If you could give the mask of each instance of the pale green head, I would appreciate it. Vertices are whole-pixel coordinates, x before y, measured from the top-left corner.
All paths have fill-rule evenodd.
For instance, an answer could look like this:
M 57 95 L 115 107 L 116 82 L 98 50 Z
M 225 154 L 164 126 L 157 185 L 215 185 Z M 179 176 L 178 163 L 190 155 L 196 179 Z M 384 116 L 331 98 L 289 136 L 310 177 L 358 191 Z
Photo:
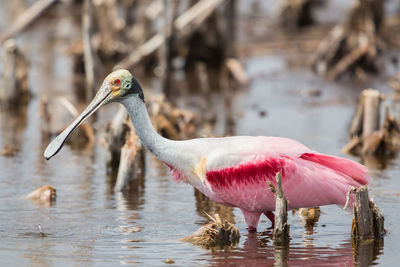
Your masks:
M 118 101 L 126 97 L 131 96 L 140 98 L 144 103 L 144 98 L 142 88 L 138 82 L 128 70 L 120 69 L 109 74 L 104 80 L 98 92 L 94 98 L 84 111 L 59 135 L 48 145 L 44 153 L 44 158 L 49 159 L 57 153 L 62 147 L 66 140 L 79 125 L 98 109 L 108 103 Z
M 117 100 L 121 97 L 124 97 L 130 94 L 137 93 L 143 99 L 143 95 L 142 90 L 139 84 L 133 76 L 128 70 L 124 69 L 119 69 L 109 74 L 105 79 L 102 86 L 109 87 L 113 97 L 109 100 Z

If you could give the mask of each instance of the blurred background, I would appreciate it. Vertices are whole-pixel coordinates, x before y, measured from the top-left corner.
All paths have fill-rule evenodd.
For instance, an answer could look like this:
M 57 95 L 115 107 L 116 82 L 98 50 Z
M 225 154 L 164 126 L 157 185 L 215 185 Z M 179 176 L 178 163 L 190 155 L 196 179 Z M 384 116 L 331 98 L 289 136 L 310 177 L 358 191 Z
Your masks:
M 0 265 L 9 266 L 97 265 L 133 264 L 155 266 L 169 264 L 180 266 L 205 265 L 219 266 L 232 265 L 348 265 L 397 264 L 400 239 L 399 217 L 400 171 L 397 153 L 400 146 L 400 131 L 398 126 L 400 81 L 399 51 L 400 43 L 400 3 L 394 0 L 278 0 L 63 0 L 0 0 L 0 41 L 1 45 L 0 82 Z M 347 157 L 367 165 L 374 179 L 370 187 L 375 202 L 385 214 L 386 238 L 359 245 L 353 242 L 350 235 L 352 215 L 335 206 L 321 207 L 321 214 L 311 223 L 295 212 L 289 216 L 291 240 L 289 246 L 274 246 L 268 233 L 248 234 L 241 211 L 212 202 L 188 184 L 171 182 L 169 169 L 142 148 L 124 110 L 117 104 L 108 105 L 74 134 L 60 153 L 48 162 L 43 158 L 44 147 L 80 113 L 93 97 L 106 75 L 117 68 L 129 69 L 142 85 L 151 119 L 159 133 L 171 139 L 237 135 L 261 135 L 293 138 L 322 153 Z M 238 226 L 242 235 L 239 243 L 233 246 L 210 250 L 178 241 L 211 220 L 205 213 L 219 215 Z M 372 112 L 367 109 L 368 87 L 376 90 Z M 263 230 L 271 225 L 264 217 L 259 226 Z M 372 113 L 372 123 L 363 120 Z

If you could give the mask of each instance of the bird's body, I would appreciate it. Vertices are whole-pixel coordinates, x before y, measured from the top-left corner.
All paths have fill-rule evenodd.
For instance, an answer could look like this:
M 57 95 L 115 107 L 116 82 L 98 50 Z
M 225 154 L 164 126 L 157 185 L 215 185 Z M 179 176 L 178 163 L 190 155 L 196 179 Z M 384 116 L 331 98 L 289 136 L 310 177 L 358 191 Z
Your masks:
M 267 214 L 275 209 L 275 197 L 269 188 L 268 183 L 276 184 L 275 177 L 277 172 L 282 171 L 282 182 L 289 209 L 319 206 L 333 204 L 344 206 L 346 199 L 346 194 L 352 186 L 357 187 L 368 183 L 369 178 L 366 174 L 366 167 L 346 159 L 320 154 L 291 139 L 275 137 L 265 137 L 238 136 L 234 137 L 194 139 L 182 142 L 182 146 L 190 154 L 186 163 L 173 165 L 166 163 L 171 169 L 174 180 L 189 183 L 211 199 L 217 202 L 228 206 L 239 207 L 244 213 L 246 222 L 251 230 L 257 228 L 259 218 L 262 213 Z
M 85 119 L 99 107 L 115 99 L 126 107 L 142 144 L 146 147 L 172 170 L 173 180 L 189 183 L 211 199 L 222 204 L 240 208 L 243 212 L 249 230 L 256 230 L 260 215 L 264 212 L 270 219 L 275 206 L 275 198 L 268 186 L 268 182 L 275 184 L 275 176 L 278 171 L 282 171 L 282 182 L 289 208 L 311 207 L 331 204 L 344 205 L 346 201 L 346 194 L 352 186 L 358 187 L 369 182 L 369 178 L 366 167 L 347 159 L 320 154 L 291 139 L 275 137 L 259 137 L 243 136 L 216 138 L 203 138 L 180 141 L 175 141 L 164 138 L 155 131 L 149 118 L 140 86 L 130 73 L 124 70 L 111 73 L 105 80 L 98 94 L 86 110 L 58 137 L 49 145 L 45 152 L 45 157 L 49 158 L 57 152 L 73 130 Z M 119 84 L 133 84 L 133 89 L 127 88 L 114 89 Z M 124 80 L 120 83 L 122 79 L 129 79 L 129 83 Z

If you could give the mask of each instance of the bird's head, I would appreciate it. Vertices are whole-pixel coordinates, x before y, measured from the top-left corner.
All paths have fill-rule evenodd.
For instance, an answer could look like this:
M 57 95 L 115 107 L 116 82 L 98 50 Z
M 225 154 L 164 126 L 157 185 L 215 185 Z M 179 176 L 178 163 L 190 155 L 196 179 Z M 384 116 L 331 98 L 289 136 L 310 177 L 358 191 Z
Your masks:
M 124 69 L 120 69 L 109 74 L 104 80 L 99 90 L 94 98 L 84 111 L 61 133 L 48 145 L 44 153 L 44 158 L 49 159 L 56 154 L 60 150 L 67 139 L 75 129 L 87 119 L 91 115 L 102 106 L 103 106 L 111 102 L 118 102 L 124 98 L 132 95 L 139 98 L 144 102 L 143 92 L 141 86 L 129 71 Z
M 103 83 L 99 91 L 104 91 L 108 94 L 111 94 L 110 99 L 106 102 L 117 101 L 122 98 L 132 94 L 137 94 L 144 102 L 144 98 L 141 86 L 129 71 L 124 69 L 120 69 L 115 71 L 111 73 L 105 78 Z

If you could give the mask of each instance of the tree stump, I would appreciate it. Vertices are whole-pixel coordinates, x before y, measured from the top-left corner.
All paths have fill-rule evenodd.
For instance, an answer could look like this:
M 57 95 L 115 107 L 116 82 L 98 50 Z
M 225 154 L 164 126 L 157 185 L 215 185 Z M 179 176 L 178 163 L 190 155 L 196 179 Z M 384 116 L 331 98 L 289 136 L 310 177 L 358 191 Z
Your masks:
M 351 191 L 354 196 L 354 214 L 351 231 L 351 234 L 354 239 L 362 240 L 369 239 L 377 239 L 382 238 L 385 233 L 384 224 L 384 217 L 379 211 L 379 210 L 373 201 L 369 198 L 367 186 L 362 186 Z
M 181 109 L 175 107 L 168 101 L 166 99 L 164 94 L 159 94 L 157 95 L 149 95 L 149 101 L 147 101 L 147 106 L 149 111 L 150 117 L 156 130 L 164 137 L 171 139 L 178 140 L 196 137 L 196 133 L 197 123 L 196 116 L 191 112 Z
M 28 87 L 28 65 L 27 61 L 24 56 L 18 48 L 14 40 L 10 39 L 5 42 L 2 53 L 3 71 L 1 79 L 2 83 L 0 90 L 0 102 L 2 107 L 7 108 L 14 108 L 21 105 L 25 104 L 29 101 L 30 95 Z
M 279 21 L 279 24 L 286 28 L 291 29 L 296 29 L 301 27 L 310 25 L 314 23 L 314 19 L 312 15 L 312 10 L 315 5 L 319 3 L 319 1 L 313 0 L 283 0 L 280 5 L 278 17 Z
M 48 99 L 46 95 L 42 95 L 40 102 L 39 115 L 41 119 L 40 121 L 41 123 L 41 129 L 42 139 L 45 143 L 49 142 L 50 139 L 52 135 L 51 126 L 52 117 L 49 111 L 48 103 Z
M 121 149 L 126 141 L 126 137 L 128 130 L 129 132 L 129 127 L 127 123 L 128 118 L 128 114 L 125 108 L 121 106 L 116 114 L 112 120 L 112 122 L 107 126 L 105 135 L 106 153 L 106 159 L 107 171 L 110 173 L 116 173 L 118 169 L 120 163 L 121 153 Z
M 355 0 L 345 21 L 341 24 L 334 27 L 325 39 L 322 40 L 312 61 L 312 66 L 315 72 L 321 75 L 325 75 L 329 79 L 334 80 L 346 73 L 363 77 L 366 72 L 375 73 L 379 71 L 378 56 L 384 48 L 383 43 L 379 36 L 380 30 L 384 15 L 383 0 Z
M 387 107 L 383 126 L 380 126 L 380 112 L 383 95 L 376 90 L 370 89 L 362 91 L 356 113 L 351 125 L 350 132 L 351 141 L 343 148 L 343 152 L 357 155 L 368 156 L 390 156 L 395 154 L 400 148 L 400 126 L 396 119 L 392 116 Z
M 136 187 L 144 177 L 145 171 L 145 159 L 143 147 L 140 143 L 133 126 L 130 122 L 129 124 L 129 132 L 128 130 L 125 143 L 121 150 L 121 154 L 120 159 L 118 170 L 117 179 L 114 189 L 116 191 L 122 192 Z

